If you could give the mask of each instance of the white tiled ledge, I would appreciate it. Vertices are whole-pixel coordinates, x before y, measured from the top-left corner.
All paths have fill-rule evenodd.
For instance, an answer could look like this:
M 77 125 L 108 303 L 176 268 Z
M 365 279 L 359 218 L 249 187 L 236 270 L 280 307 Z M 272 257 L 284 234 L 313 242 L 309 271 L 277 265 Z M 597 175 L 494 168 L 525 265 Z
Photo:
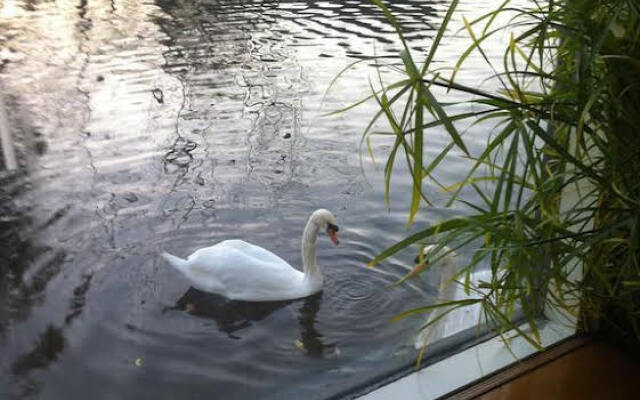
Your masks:
M 387 400 L 391 399 L 414 400 L 422 400 L 435 399 L 516 362 L 513 353 L 519 360 L 535 353 L 536 349 L 522 338 L 516 336 L 515 332 L 508 332 L 504 337 L 512 337 L 510 346 L 511 352 L 507 348 L 500 337 L 496 337 L 472 347 L 377 389 L 356 400 Z M 547 321 L 540 330 L 543 347 L 547 347 L 571 336 L 576 331 L 572 328 L 555 322 Z M 522 325 L 522 329 L 526 331 L 526 325 Z

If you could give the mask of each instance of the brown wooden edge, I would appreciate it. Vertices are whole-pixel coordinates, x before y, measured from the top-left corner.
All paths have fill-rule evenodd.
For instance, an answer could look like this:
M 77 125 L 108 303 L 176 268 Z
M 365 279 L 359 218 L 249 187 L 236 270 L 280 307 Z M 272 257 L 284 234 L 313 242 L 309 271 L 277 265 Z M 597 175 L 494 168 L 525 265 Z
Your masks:
M 588 337 L 572 337 L 556 344 L 542 351 L 529 356 L 474 382 L 469 385 L 464 387 L 453 393 L 448 394 L 438 398 L 440 400 L 467 400 L 474 399 L 498 387 L 569 353 L 583 346 L 591 341 Z

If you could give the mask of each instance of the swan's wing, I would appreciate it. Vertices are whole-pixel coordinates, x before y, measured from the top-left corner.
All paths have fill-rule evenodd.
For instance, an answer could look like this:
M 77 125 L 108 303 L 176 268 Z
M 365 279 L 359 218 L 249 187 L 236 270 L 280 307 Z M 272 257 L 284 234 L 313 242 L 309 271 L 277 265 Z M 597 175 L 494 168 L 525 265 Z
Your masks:
M 259 300 L 280 299 L 299 286 L 304 277 L 303 273 L 293 268 L 284 260 L 272 253 L 260 247 L 237 240 L 231 240 L 222 242 L 214 246 L 197 251 L 188 258 L 190 277 L 194 282 L 202 285 L 201 289 L 217 292 L 232 298 L 254 299 Z M 293 292 L 291 296 L 296 297 Z
M 244 272 L 252 274 L 275 274 L 279 270 L 289 271 L 294 268 L 280 257 L 269 251 L 258 246 L 239 240 L 227 240 L 207 248 L 199 249 L 187 258 L 191 269 L 199 269 L 209 273 L 216 272 L 228 272 L 236 275 Z
M 253 258 L 261 262 L 277 265 L 285 265 L 291 267 L 287 262 L 275 254 L 261 247 L 239 240 L 227 240 L 222 242 L 221 242 L 215 246 L 219 249 L 230 250 L 236 250 L 241 253 L 244 257 Z

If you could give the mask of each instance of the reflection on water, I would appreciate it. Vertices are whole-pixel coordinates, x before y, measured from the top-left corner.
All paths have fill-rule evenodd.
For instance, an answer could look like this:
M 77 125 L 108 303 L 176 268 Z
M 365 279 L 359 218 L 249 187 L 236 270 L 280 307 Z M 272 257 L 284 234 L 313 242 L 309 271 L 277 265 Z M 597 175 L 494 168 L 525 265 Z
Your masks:
M 251 326 L 253 322 L 262 320 L 276 310 L 286 306 L 292 302 L 290 301 L 256 302 L 236 301 L 227 299 L 219 295 L 206 293 L 191 287 L 177 302 L 173 309 L 178 310 L 185 311 L 192 315 L 215 320 L 219 330 L 227 334 L 230 339 L 241 339 L 233 333 Z
M 337 357 L 340 353 L 335 343 L 328 343 L 323 339 L 323 335 L 315 327 L 317 314 L 321 305 L 322 295 L 322 291 L 303 300 L 299 309 L 298 321 L 300 325 L 300 339 L 296 341 L 298 348 L 306 354 L 312 357 L 322 357 L 326 356 Z
M 406 273 L 413 255 L 391 258 L 377 270 L 366 269 L 363 264 L 385 246 L 404 236 L 407 176 L 393 180 L 392 213 L 384 210 L 378 184 L 370 185 L 363 173 L 377 181 L 381 172 L 365 160 L 363 172 L 357 142 L 372 110 L 366 107 L 328 119 L 319 114 L 364 96 L 369 90 L 364 64 L 322 101 L 328 82 L 351 61 L 372 56 L 375 41 L 377 54 L 388 57 L 398 49 L 393 33 L 370 3 L 358 1 L 273 1 L 157 0 L 153 3 L 130 0 L 60 1 L 5 0 L 0 3 L 0 89 L 7 104 L 21 168 L 15 172 L 0 171 L 0 289 L 0 398 L 65 398 L 90 395 L 94 398 L 210 398 L 220 392 L 233 399 L 283 398 L 283 391 L 311 399 L 337 394 L 369 377 L 411 362 L 411 354 L 400 355 L 420 321 L 389 324 L 392 315 L 434 299 L 434 281 L 429 278 L 389 291 L 389 284 Z M 241 304 L 190 290 L 186 281 L 157 257 L 162 249 L 181 256 L 224 239 L 240 238 L 270 249 L 293 265 L 301 265 L 300 239 L 308 214 L 320 207 L 332 209 L 344 230 L 340 247 L 330 248 L 320 239 L 317 257 L 325 275 L 324 293 L 307 299 L 275 304 Z M 391 2 L 415 50 L 424 51 L 446 3 L 408 0 Z M 432 155 L 447 142 L 446 133 L 434 131 L 425 153 Z M 464 177 L 461 160 L 448 161 L 445 178 L 455 181 Z M 456 212 L 433 207 L 422 221 L 431 222 Z M 373 143 L 376 154 L 386 152 L 389 142 Z M 484 135 L 467 143 L 471 149 L 484 145 Z M 426 186 L 438 203 L 438 189 Z
M 51 325 L 50 324 L 39 338 L 32 350 L 16 359 L 12 364 L 11 369 L 11 373 L 18 375 L 25 375 L 31 370 L 46 367 L 57 360 L 63 351 L 65 346 L 65 340 L 61 330 Z
M 322 292 L 299 300 L 260 302 L 254 302 L 230 300 L 220 295 L 207 293 L 191 287 L 176 303 L 174 307 L 167 307 L 164 312 L 175 311 L 182 311 L 194 316 L 214 320 L 219 330 L 227 335 L 229 339 L 242 340 L 242 331 L 263 320 L 276 311 L 292 304 L 298 305 L 299 338 L 294 343 L 299 350 L 312 357 L 322 357 L 326 354 L 336 356 L 336 344 L 323 343 L 323 335 L 315 328 L 316 318 L 322 302 Z

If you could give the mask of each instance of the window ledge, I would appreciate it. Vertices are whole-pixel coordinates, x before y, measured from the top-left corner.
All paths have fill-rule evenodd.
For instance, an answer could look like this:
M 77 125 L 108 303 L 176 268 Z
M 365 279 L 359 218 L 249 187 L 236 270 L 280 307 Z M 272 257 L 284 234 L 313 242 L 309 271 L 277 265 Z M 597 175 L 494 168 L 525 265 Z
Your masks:
M 514 332 L 510 331 L 505 334 L 504 338 L 511 338 L 510 349 L 505 346 L 501 337 L 495 337 L 403 377 L 387 385 L 380 387 L 365 395 L 357 398 L 360 400 L 387 400 L 393 398 L 407 400 L 420 400 L 435 399 L 457 390 L 537 352 L 535 348 Z M 551 321 L 544 321 L 540 333 L 543 347 L 548 347 L 575 334 L 575 328 Z M 527 325 L 523 324 L 520 329 L 527 330 Z

